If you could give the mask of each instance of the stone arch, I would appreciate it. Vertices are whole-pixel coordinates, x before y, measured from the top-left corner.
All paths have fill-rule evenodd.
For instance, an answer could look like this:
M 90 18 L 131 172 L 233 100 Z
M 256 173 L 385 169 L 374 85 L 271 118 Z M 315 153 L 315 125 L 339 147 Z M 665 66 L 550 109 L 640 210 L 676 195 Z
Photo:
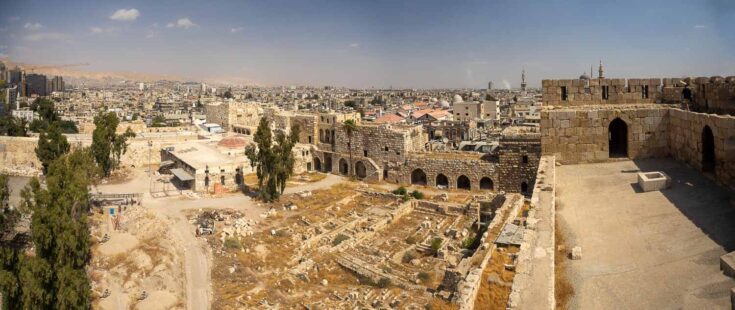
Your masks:
M 523 181 L 520 186 L 522 195 L 523 194 L 527 194 L 529 189 L 528 183 L 525 181 Z
M 343 158 L 342 157 L 339 161 L 339 170 L 340 174 L 344 175 L 348 175 L 349 169 L 349 164 L 346 162 L 348 161 Z
M 355 172 L 358 179 L 364 179 L 367 175 L 367 169 L 365 165 L 362 161 L 358 161 L 355 165 Z
M 437 187 L 442 186 L 445 188 L 448 188 L 449 186 L 449 182 L 447 176 L 444 176 L 446 175 L 440 173 L 440 174 L 437 175 L 435 181 L 436 181 L 436 185 Z
M 616 118 L 610 122 L 608 129 L 609 147 L 609 158 L 615 158 L 628 157 L 628 126 L 625 121 L 620 118 Z
M 480 189 L 490 190 L 494 190 L 494 184 L 492 180 L 488 177 L 483 177 L 480 181 Z
M 319 157 L 314 157 L 313 159 L 314 165 L 314 169 L 317 171 L 322 171 L 321 159 L 320 161 Z
M 711 129 L 708 125 L 705 125 L 702 131 L 702 172 L 715 172 L 716 163 L 715 150 L 715 141 L 713 133 Z
M 426 175 L 424 171 L 420 169 L 414 169 L 411 173 L 411 184 L 422 185 L 426 185 L 427 183 L 427 179 Z
M 466 176 L 464 175 L 460 175 L 457 179 L 457 188 L 459 189 L 463 189 L 470 190 L 471 188 L 471 183 L 470 179 Z

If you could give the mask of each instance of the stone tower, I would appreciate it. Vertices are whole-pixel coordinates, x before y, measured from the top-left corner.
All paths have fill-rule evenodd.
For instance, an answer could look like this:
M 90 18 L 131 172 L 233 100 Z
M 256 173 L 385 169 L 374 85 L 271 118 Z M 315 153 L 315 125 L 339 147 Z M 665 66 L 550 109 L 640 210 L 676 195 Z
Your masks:
M 527 83 L 526 82 L 525 73 L 525 69 L 522 70 L 522 75 L 521 90 L 524 91 L 526 90 Z
M 603 77 L 604 79 L 603 68 L 602 61 L 600 60 L 598 71 L 598 78 L 602 79 Z

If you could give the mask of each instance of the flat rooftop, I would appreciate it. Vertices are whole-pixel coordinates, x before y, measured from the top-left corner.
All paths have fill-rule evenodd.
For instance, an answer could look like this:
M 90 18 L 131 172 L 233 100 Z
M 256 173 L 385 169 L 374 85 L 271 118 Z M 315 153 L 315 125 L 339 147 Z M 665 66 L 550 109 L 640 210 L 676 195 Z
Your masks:
M 174 149 L 171 153 L 178 158 L 194 168 L 198 170 L 203 169 L 207 166 L 214 167 L 233 165 L 247 161 L 247 157 L 243 156 L 229 156 L 221 152 L 213 142 L 187 142 L 174 145 Z
M 570 309 L 730 309 L 730 288 L 735 287 L 735 281 L 723 275 L 719 268 L 719 257 L 735 249 L 735 207 L 731 203 L 732 194 L 689 167 L 669 158 L 580 165 L 566 165 L 557 167 L 557 221 L 569 247 L 582 246 L 582 260 L 568 260 L 569 277 L 576 292 L 570 303 Z M 672 187 L 663 191 L 642 192 L 637 183 L 637 171 L 663 171 L 672 178 Z

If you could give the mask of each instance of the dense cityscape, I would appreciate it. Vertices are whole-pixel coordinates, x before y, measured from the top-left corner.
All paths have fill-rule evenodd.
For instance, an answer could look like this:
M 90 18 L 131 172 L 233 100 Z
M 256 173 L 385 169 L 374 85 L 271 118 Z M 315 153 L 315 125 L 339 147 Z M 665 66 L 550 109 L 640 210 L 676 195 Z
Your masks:
M 74 1 L 64 6 L 33 0 L 31 6 L 51 5 L 62 12 L 74 9 L 99 16 L 82 22 L 57 16 L 37 22 L 15 3 L 0 15 L 0 169 L 0 307 L 8 309 L 735 309 L 735 80 L 732 54 L 714 54 L 691 61 L 704 67 L 700 72 L 681 62 L 683 75 L 667 67 L 651 74 L 636 68 L 635 60 L 607 50 L 615 66 L 604 57 L 582 60 L 548 57 L 535 60 L 480 60 L 471 50 L 459 73 L 442 67 L 446 76 L 417 66 L 422 59 L 434 57 L 437 68 L 445 64 L 435 51 L 463 50 L 459 42 L 447 49 L 432 38 L 481 40 L 467 34 L 478 12 L 460 12 L 456 28 L 440 29 L 421 17 L 415 27 L 388 17 L 409 18 L 414 11 L 402 6 L 379 20 L 395 28 L 385 32 L 360 10 L 392 7 L 382 3 L 296 4 L 281 17 L 269 4 L 218 3 L 219 9 L 249 9 L 274 19 L 259 31 L 277 36 L 258 36 L 232 13 L 193 12 L 187 0 L 171 10 L 192 15 L 164 23 L 169 8 L 159 3 L 125 9 Z M 68 50 L 57 54 L 26 48 L 35 43 L 81 45 L 110 36 L 121 42 L 138 30 L 150 42 L 165 42 L 178 49 L 173 55 L 157 44 L 142 44 L 123 53 Z M 712 19 L 690 27 L 694 33 L 726 27 L 734 6 L 680 3 L 672 5 Z M 368 35 L 333 51 L 320 50 L 324 57 L 310 58 L 316 50 L 303 37 L 329 47 L 331 35 L 363 31 L 380 36 L 372 52 Z M 242 33 L 280 61 L 281 47 L 301 46 L 283 58 L 287 68 L 250 48 L 232 46 L 231 37 Z M 689 51 L 665 50 L 671 38 L 663 36 L 654 45 L 641 45 L 640 51 L 660 53 L 662 64 L 671 58 L 690 59 Z M 529 4 L 480 4 L 473 6 L 543 15 L 548 13 Z M 278 32 L 277 22 L 328 31 L 292 37 L 299 29 Z M 266 83 L 230 78 L 230 67 L 240 66 Z M 217 42 L 215 34 L 192 36 L 225 20 L 233 24 L 216 31 L 229 39 Z M 659 28 L 659 23 L 634 15 L 609 18 Z M 437 85 L 450 76 L 465 78 L 449 87 L 404 87 L 408 85 Z M 412 40 L 426 44 L 405 58 L 398 43 L 411 45 Z M 451 11 L 448 4 L 427 3 L 420 13 Z M 735 44 L 724 34 L 717 37 L 718 49 L 727 50 Z M 500 33 L 499 42 L 509 48 L 525 45 Z M 360 49 L 386 57 L 377 69 L 372 56 L 356 55 Z M 552 24 L 548 29 L 564 29 L 585 37 L 584 29 Z M 678 16 L 663 14 L 664 27 L 674 27 Z M 601 13 L 578 3 L 574 14 Z M 354 58 L 355 68 L 342 68 L 339 57 Z M 203 42 L 208 52 L 192 51 L 191 42 Z M 94 63 L 88 60 L 114 56 L 117 61 Z M 230 48 L 243 55 L 232 58 L 221 52 Z M 190 62 L 194 75 L 178 72 Z M 247 62 L 249 57 L 261 59 L 263 67 Z M 526 34 L 524 25 L 507 31 Z M 229 73 L 210 78 L 211 70 Z M 271 82 L 285 70 L 290 76 Z M 118 61 L 131 70 L 116 70 Z M 665 33 L 688 35 L 682 29 Z M 411 65 L 415 72 L 397 72 Z M 212 65 L 199 66 L 200 57 Z

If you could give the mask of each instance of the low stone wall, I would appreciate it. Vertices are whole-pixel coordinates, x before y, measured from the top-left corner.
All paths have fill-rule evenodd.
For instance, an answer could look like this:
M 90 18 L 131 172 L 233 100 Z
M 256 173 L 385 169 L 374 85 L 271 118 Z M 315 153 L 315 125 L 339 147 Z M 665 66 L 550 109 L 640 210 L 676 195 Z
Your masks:
M 554 260 L 555 232 L 555 162 L 554 156 L 543 156 L 538 167 L 537 182 L 531 200 L 531 205 L 526 222 L 527 223 L 517 260 L 516 273 L 508 303 L 508 309 L 555 309 L 555 264 Z

